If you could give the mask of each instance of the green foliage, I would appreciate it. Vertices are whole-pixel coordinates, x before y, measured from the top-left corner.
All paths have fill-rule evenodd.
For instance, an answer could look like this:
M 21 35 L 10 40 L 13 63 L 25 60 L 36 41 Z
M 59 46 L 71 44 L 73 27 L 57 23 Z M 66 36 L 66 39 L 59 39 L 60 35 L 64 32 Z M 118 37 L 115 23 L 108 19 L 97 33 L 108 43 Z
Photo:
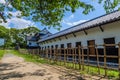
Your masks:
M 74 12 L 76 12 L 74 11 L 78 8 L 82 8 L 83 13 L 86 14 L 91 11 L 94 10 L 93 6 L 90 6 L 92 5 L 86 3 L 79 0 L 13 0 L 15 1 L 11 0 L 8 0 L 7 3 L 10 3 L 12 5 L 13 9 L 12 9 L 8 6 L 3 8 L 4 5 L 3 4 L 0 8 L 2 7 L 3 9 L 0 10 L 1 11 L 3 11 L 6 7 L 6 9 L 10 10 L 10 11 L 15 9 L 21 11 L 22 16 L 21 14 L 21 16 L 29 17 L 30 16 L 29 20 L 30 19 L 32 19 L 34 21 L 41 22 L 43 25 L 55 27 L 56 26 L 61 26 L 60 24 L 65 12 L 69 11 Z M 7 15 L 10 17 L 11 17 L 11 14 Z
M 41 24 L 47 26 L 52 27 L 50 26 L 54 27 L 58 26 L 61 27 L 61 26 L 60 22 L 61 23 L 63 16 L 64 18 L 64 13 L 69 12 L 67 11 L 74 12 L 77 10 L 75 9 L 81 8 L 81 11 L 83 11 L 83 14 L 88 14 L 89 12 L 94 10 L 93 3 L 93 5 L 89 4 L 90 3 L 86 1 L 76 0 L 5 0 L 6 2 L 6 4 L 4 4 L 0 3 L 0 11 L 4 12 L 4 10 L 13 11 L 17 10 L 21 12 L 21 16 L 17 16 L 18 18 L 25 17 L 36 22 L 41 22 Z M 101 3 L 105 4 L 103 6 L 106 11 L 106 13 L 108 13 L 112 11 L 117 7 L 119 6 L 120 2 L 120 0 L 96 0 L 99 2 L 97 3 Z M 11 18 L 12 16 L 12 14 L 8 13 L 10 14 L 4 14 L 2 15 L 6 18 Z M 7 6 L 10 5 L 9 4 L 13 6 L 11 7 Z M 58 30 L 60 29 L 58 28 L 57 28 Z M 93 1 L 95 0 L 90 0 Z M 1 14 L 0 16 L 2 17 Z
M 117 6 L 119 6 L 120 4 L 120 0 L 99 0 L 99 3 L 102 3 L 103 1 L 104 5 L 103 6 L 106 11 L 106 13 L 110 13 L 110 12 L 114 11 L 115 8 L 119 7 L 118 8 L 118 11 L 120 7 Z
M 5 40 L 5 45 L 4 46 L 5 48 L 12 47 L 16 46 L 16 43 L 19 43 L 20 47 L 25 48 L 26 47 L 26 43 L 25 39 L 27 34 L 37 33 L 41 31 L 37 28 L 35 27 L 30 27 L 23 29 L 18 29 L 14 28 L 8 29 L 3 26 L 0 26 L 0 38 L 4 38 Z

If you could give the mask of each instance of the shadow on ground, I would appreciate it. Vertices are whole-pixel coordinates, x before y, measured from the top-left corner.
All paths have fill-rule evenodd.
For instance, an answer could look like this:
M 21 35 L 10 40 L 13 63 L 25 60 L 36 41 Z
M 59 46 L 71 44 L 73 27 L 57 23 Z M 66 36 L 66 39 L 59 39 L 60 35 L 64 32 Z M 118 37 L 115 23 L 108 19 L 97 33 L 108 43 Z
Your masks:
M 21 78 L 27 76 L 44 76 L 46 71 L 45 69 L 36 70 L 35 72 L 31 73 L 30 72 L 24 73 L 18 72 L 13 70 L 22 66 L 23 68 L 23 65 L 16 65 L 17 63 L 12 64 L 6 63 L 1 63 L 0 66 L 0 80 L 4 80 L 14 78 Z

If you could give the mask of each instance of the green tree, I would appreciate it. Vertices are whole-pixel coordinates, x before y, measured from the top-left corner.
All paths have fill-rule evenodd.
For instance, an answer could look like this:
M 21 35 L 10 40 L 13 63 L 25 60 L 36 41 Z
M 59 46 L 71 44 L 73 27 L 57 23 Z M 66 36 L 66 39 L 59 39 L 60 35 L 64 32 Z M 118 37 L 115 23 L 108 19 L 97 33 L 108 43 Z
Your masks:
M 11 11 L 17 10 L 21 11 L 22 16 L 17 16 L 19 17 L 23 16 L 27 17 L 30 16 L 29 18 L 34 21 L 41 22 L 43 25 L 55 27 L 56 26 L 60 26 L 60 23 L 64 15 L 67 11 L 75 12 L 76 9 L 81 8 L 82 8 L 83 12 L 84 14 L 88 14 L 89 12 L 94 10 L 94 7 L 91 5 L 87 3 L 89 2 L 84 2 L 80 0 L 5 0 L 6 2 L 5 6 L 4 4 L 0 4 L 0 11 L 4 12 L 2 11 L 6 10 Z M 103 3 L 105 4 L 103 6 L 107 13 L 108 13 L 114 10 L 114 8 L 115 8 L 120 4 L 120 0 L 96 0 L 100 3 L 104 2 Z M 4 17 L 6 18 L 7 17 L 9 18 L 13 15 L 11 14 L 7 14 L 7 15 L 0 13 L 0 15 L 3 19 L 5 22 Z M 7 6 L 10 5 L 9 4 L 13 6 L 11 7 Z M 90 1 L 95 1 L 93 0 L 87 0 Z
M 34 34 L 39 32 L 41 31 L 37 28 L 32 26 L 33 27 L 30 27 L 22 29 L 18 29 L 14 28 L 8 29 L 3 26 L 0 26 L 0 38 L 4 38 L 5 40 L 5 46 L 3 46 L 7 48 L 10 47 L 15 47 L 18 42 L 20 46 L 21 47 L 25 48 L 26 46 L 26 40 L 25 39 L 28 34 L 30 34 L 34 33 Z
M 5 28 L 4 26 L 0 26 L 0 38 L 4 38 L 5 39 L 5 43 L 4 47 L 7 48 L 5 47 L 10 47 L 12 44 L 9 34 L 9 29 Z

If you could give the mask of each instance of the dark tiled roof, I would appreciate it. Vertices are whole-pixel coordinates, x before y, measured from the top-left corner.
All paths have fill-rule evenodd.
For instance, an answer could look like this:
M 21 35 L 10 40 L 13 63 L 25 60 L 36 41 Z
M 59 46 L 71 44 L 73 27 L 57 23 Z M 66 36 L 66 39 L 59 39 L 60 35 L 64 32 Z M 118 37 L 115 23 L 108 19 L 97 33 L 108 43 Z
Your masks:
M 99 17 L 93 19 L 85 22 L 72 27 L 64 30 L 52 35 L 51 36 L 40 40 L 39 42 L 40 42 L 51 39 L 61 36 L 75 32 L 87 29 L 95 27 L 98 27 L 100 25 L 115 21 L 120 19 L 120 11 L 116 11 L 109 14 L 106 14 Z
M 36 34 L 36 37 L 43 36 L 47 34 L 53 35 L 51 34 L 53 33 L 50 33 L 45 27 L 44 29 L 40 31 L 40 32 Z

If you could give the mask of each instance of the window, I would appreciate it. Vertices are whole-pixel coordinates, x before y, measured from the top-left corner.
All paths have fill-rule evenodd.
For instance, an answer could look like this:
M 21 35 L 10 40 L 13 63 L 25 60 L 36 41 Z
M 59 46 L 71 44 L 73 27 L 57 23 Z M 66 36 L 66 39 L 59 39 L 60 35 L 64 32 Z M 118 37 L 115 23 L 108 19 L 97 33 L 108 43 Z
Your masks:
M 31 42 L 29 42 L 29 45 L 31 45 Z
M 61 44 L 61 53 L 64 54 L 64 50 L 63 47 L 64 49 L 64 44 Z
M 49 50 L 49 45 L 48 48 Z
M 51 47 L 53 50 L 53 45 Z
M 52 44 L 51 49 L 53 54 L 54 53 L 54 49 L 52 48 L 54 48 Z
M 46 45 L 45 48 L 46 50 Z
M 64 48 L 64 44 L 61 44 L 61 48 Z
M 105 44 L 115 44 L 115 38 L 105 38 L 104 41 Z M 113 47 L 114 49 L 114 46 L 110 46 L 112 47 L 108 46 L 108 48 L 111 47 L 109 48 Z
M 56 50 L 58 47 L 58 45 L 55 45 Z
M 81 42 L 76 42 L 76 47 L 81 46 Z
M 117 54 L 115 46 L 106 46 L 106 54 L 109 55 L 116 55 Z M 107 44 L 115 44 L 115 38 L 104 38 L 104 43 Z
M 72 44 L 71 43 L 67 43 L 67 48 L 71 48 L 72 46 Z

